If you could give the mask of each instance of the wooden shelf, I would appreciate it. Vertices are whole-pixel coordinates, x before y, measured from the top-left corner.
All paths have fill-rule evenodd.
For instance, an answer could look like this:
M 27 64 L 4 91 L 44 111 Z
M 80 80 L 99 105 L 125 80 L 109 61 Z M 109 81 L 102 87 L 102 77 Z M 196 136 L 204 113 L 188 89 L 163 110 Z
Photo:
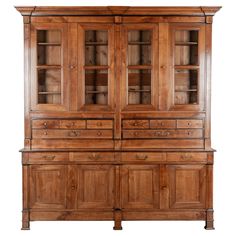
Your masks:
M 174 65 L 175 69 L 184 70 L 194 70 L 199 69 L 199 65 L 175 65 L 175 67 Z
M 146 89 L 142 90 L 135 90 L 129 89 L 128 92 L 151 92 L 151 90 L 144 90 Z
M 151 42 L 128 42 L 128 45 L 151 45 Z
M 186 90 L 175 90 L 175 92 L 197 92 L 199 90 L 195 89 L 190 89 Z
M 102 70 L 109 69 L 109 66 L 103 65 L 94 65 L 90 66 L 86 65 L 85 64 L 84 69 L 89 70 Z
M 109 92 L 105 91 L 86 91 L 87 94 L 101 94 L 102 93 L 107 94 Z
M 46 95 L 57 94 L 61 94 L 61 92 L 38 92 L 39 95 Z
M 198 42 L 175 42 L 175 46 L 185 46 L 198 45 Z
M 37 69 L 61 69 L 61 65 L 39 65 L 38 64 Z
M 108 46 L 108 42 L 85 42 L 85 45 L 88 46 Z
M 37 43 L 37 45 L 42 46 L 61 46 L 61 43 L 50 43 L 44 42 L 41 42 Z

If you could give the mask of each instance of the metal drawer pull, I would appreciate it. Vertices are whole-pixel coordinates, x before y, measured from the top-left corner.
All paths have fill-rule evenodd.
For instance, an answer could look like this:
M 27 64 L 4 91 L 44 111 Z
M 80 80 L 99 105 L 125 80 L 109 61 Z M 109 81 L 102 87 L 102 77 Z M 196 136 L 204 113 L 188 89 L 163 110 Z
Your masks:
M 102 126 L 102 122 L 97 122 L 97 126 Z
M 136 154 L 136 159 L 141 160 L 146 160 L 148 157 L 148 155 L 142 155 Z
M 94 154 L 92 154 L 88 156 L 90 158 L 88 159 L 94 160 L 94 161 L 99 159 L 100 157 L 100 155 L 98 154 L 92 153 Z
M 80 135 L 80 132 L 78 131 L 71 131 L 67 134 L 71 137 L 75 137 Z
M 42 157 L 47 160 L 54 160 L 56 156 L 54 155 L 53 155 L 49 156 L 51 155 L 47 156 L 46 155 Z
M 73 127 L 75 126 L 75 122 L 70 123 L 66 124 L 67 129 L 68 128 Z
M 170 134 L 170 132 L 163 132 L 157 131 L 159 132 L 156 132 L 155 131 L 154 136 L 161 136 L 162 137 L 171 135 Z
M 44 122 L 43 124 L 46 129 L 47 127 L 47 122 Z
M 102 134 L 101 130 L 100 132 L 99 130 L 97 133 L 97 136 L 101 136 Z
M 181 155 L 180 158 L 184 160 L 187 160 L 192 159 L 193 156 L 192 155 L 188 155 L 184 154 L 186 155 Z

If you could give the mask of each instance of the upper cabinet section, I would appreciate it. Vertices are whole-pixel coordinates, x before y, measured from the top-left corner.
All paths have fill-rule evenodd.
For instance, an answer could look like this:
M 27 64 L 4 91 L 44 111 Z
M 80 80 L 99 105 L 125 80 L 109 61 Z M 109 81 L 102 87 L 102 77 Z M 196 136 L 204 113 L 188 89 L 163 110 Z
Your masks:
M 62 111 L 67 109 L 68 104 L 67 97 L 67 62 L 67 24 L 35 24 L 31 26 L 31 78 L 32 76 L 31 85 L 31 96 L 31 106 L 33 110 L 58 110 Z

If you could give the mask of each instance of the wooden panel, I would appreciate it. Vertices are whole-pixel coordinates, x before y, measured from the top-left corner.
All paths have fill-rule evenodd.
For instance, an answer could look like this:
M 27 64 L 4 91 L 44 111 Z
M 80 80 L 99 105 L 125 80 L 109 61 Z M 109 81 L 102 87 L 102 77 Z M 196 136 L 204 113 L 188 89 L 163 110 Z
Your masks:
M 51 163 L 58 162 L 67 161 L 69 160 L 69 156 L 67 152 L 35 152 L 33 153 L 29 153 L 28 155 L 28 159 L 27 163 L 30 164 L 42 163 L 47 162 L 53 162 Z
M 159 162 L 166 161 L 166 154 L 161 152 L 157 153 L 159 152 L 125 152 L 121 154 L 121 161 L 128 162 Z
M 123 138 L 126 139 L 140 139 L 145 138 L 149 139 L 166 138 L 202 138 L 203 136 L 203 130 L 201 129 L 192 129 L 172 130 L 167 130 L 163 129 L 161 130 L 138 130 L 140 131 L 134 130 L 124 130 L 123 133 Z
M 150 128 L 176 128 L 176 120 L 150 120 Z
M 87 120 L 87 129 L 112 129 L 113 127 L 113 121 L 111 120 Z
M 113 133 L 112 130 L 44 130 L 36 129 L 32 131 L 32 137 L 35 139 L 40 139 L 38 138 L 45 139 L 61 139 L 65 138 L 70 139 L 92 139 L 90 138 L 99 139 L 104 139 L 111 138 L 113 137 Z
M 137 140 L 122 140 L 122 148 L 125 149 L 137 149 L 141 147 L 142 147 L 146 149 L 151 148 L 157 149 L 158 148 L 188 148 L 190 147 L 194 149 L 195 148 L 204 148 L 204 142 L 203 140 L 191 139 L 168 139 L 168 143 L 165 139 L 158 139 L 160 140 L 154 139 L 150 139 L 146 140 L 144 139 L 141 139 Z
M 39 129 L 84 129 L 86 125 L 86 121 L 84 120 L 32 120 L 32 128 Z
M 114 161 L 115 159 L 115 153 L 107 152 L 72 152 L 70 160 L 73 161 L 83 161 L 87 162 L 87 161 L 91 162 L 92 161 L 100 162 L 106 161 L 104 162 L 110 161 Z
M 145 129 L 149 128 L 149 120 L 123 120 L 122 123 L 122 127 L 125 129 Z
M 121 167 L 121 188 L 122 208 L 126 209 L 129 208 L 138 208 L 136 209 L 145 208 L 159 208 L 159 170 L 158 166 L 150 165 L 126 165 Z
M 169 152 L 171 153 L 167 153 L 167 161 L 174 162 L 207 162 L 207 154 L 202 152 L 177 152 L 179 153 L 173 152 Z
M 66 208 L 66 195 L 67 167 L 62 165 L 32 165 L 30 168 L 30 207 L 33 208 Z
M 70 177 L 69 186 L 67 187 L 73 191 L 69 197 L 68 201 L 73 204 L 74 202 L 76 208 L 94 208 L 92 209 L 101 208 L 107 208 L 112 209 L 114 202 L 114 167 L 110 165 L 84 165 L 78 166 L 72 165 L 74 166 L 70 166 L 69 173 Z
M 169 180 L 170 202 L 170 208 L 205 208 L 206 182 L 206 167 L 203 165 L 168 165 Z
M 177 120 L 177 128 L 203 128 L 203 120 L 194 120 L 188 119 L 190 120 Z

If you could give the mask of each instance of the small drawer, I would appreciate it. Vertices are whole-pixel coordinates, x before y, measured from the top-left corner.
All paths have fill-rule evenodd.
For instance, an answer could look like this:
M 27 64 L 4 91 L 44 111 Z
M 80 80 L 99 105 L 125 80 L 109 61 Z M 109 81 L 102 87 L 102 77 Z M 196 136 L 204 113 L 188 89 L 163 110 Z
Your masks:
M 58 130 L 44 130 L 36 129 L 32 131 L 32 135 L 34 139 L 65 139 L 63 138 L 72 139 L 109 139 L 113 137 L 113 133 L 112 130 Z
M 114 161 L 115 159 L 115 155 L 114 153 L 106 152 L 73 152 L 75 153 L 71 153 L 70 161 L 88 161 L 105 162 Z
M 123 133 L 123 138 L 128 139 L 134 139 L 145 138 L 149 139 L 168 138 L 202 138 L 203 134 L 203 130 L 201 129 L 184 129 L 180 130 L 138 130 L 140 131 L 134 130 L 124 130 Z
M 150 120 L 150 128 L 176 128 L 176 120 Z
M 85 129 L 86 125 L 86 124 L 85 120 L 33 120 L 32 123 L 32 127 L 35 129 Z
M 166 161 L 166 154 L 161 152 L 160 153 L 152 152 L 126 152 L 121 154 L 121 160 L 125 162 L 144 162 L 142 161 L 149 162 L 161 162 Z
M 177 152 L 179 153 L 173 152 L 169 152 L 171 153 L 167 153 L 167 161 L 174 162 L 207 162 L 207 155 L 206 153 L 198 152 Z
M 34 153 L 29 153 L 28 156 L 28 163 L 30 164 L 48 162 L 58 162 L 67 161 L 69 160 L 69 156 L 67 152 L 36 152 Z
M 203 128 L 203 120 L 197 120 L 190 119 L 186 120 L 177 120 L 177 128 Z
M 113 121 L 111 120 L 87 120 L 87 129 L 113 129 Z
M 148 129 L 149 127 L 149 120 L 123 120 L 123 128 L 126 129 Z

